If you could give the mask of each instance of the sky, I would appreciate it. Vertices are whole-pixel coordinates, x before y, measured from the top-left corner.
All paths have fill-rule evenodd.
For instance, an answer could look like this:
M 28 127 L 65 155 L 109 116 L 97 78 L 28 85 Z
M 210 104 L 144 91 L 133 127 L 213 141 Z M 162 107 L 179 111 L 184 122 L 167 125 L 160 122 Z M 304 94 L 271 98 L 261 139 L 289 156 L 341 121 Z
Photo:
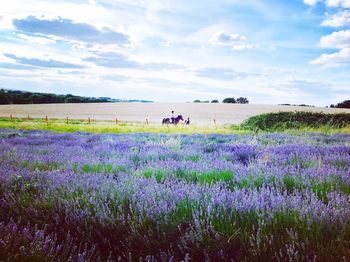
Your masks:
M 185 102 L 197 99 L 204 100 L 222 99 L 226 97 L 247 97 L 253 104 L 278 104 L 285 103 L 324 106 L 337 103 L 350 98 L 350 0 L 139 0 L 0 0 L 0 88 L 100 97 L 108 97 L 124 99 L 143 99 L 161 102 Z

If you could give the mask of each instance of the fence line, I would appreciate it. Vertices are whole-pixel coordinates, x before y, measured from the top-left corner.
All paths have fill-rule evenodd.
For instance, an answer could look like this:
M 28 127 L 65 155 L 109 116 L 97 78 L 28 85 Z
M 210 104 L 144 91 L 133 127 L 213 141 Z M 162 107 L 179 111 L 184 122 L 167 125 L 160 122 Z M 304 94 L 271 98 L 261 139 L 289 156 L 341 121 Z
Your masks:
M 44 115 L 46 116 L 43 118 L 37 117 L 39 118 L 33 118 L 29 115 L 31 114 L 27 114 L 27 117 L 16 117 L 12 114 L 11 114 L 7 117 L 12 121 L 16 119 L 29 120 L 27 121 L 38 119 L 43 119 L 43 121 L 47 124 L 52 123 L 55 121 L 50 121 L 48 115 Z M 63 120 L 64 119 L 66 124 L 69 124 L 73 122 L 69 120 L 75 120 L 66 116 L 65 118 L 55 118 L 50 120 L 61 120 Z M 90 117 L 86 118 L 88 119 L 75 119 L 78 121 L 85 122 L 86 120 L 89 125 L 92 123 L 93 119 Z M 150 122 L 148 117 L 146 117 L 145 120 L 144 124 L 147 125 L 148 125 L 152 122 Z M 115 123 L 117 126 L 120 122 L 120 118 L 119 120 L 117 116 L 115 119 Z M 216 128 L 217 128 L 217 122 L 215 118 L 213 118 L 213 122 Z M 100 120 L 101 122 L 106 121 L 106 122 L 110 122 L 111 120 L 106 119 L 104 120 Z M 1 117 L 0 115 L 0 118 L 6 118 L 6 116 Z M 184 122 L 183 125 L 185 124 Z

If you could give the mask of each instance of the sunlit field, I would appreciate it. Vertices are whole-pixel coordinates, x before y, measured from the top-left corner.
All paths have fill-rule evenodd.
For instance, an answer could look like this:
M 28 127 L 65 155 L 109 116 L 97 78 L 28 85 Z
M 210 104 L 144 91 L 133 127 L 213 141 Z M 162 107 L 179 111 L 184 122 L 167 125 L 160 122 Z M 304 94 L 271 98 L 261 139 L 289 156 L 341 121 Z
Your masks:
M 87 103 L 78 103 L 68 104 L 36 104 L 14 105 L 0 105 L 0 117 L 9 117 L 11 114 L 13 117 L 24 118 L 30 117 L 36 119 L 43 119 L 47 116 L 50 119 L 66 119 L 66 117 L 72 120 L 81 120 L 88 121 L 88 119 L 100 121 L 121 121 L 145 123 L 147 118 L 148 123 L 157 124 L 162 123 L 162 119 L 171 115 L 173 109 L 176 115 L 181 114 L 185 120 L 189 116 L 193 125 L 214 125 L 214 119 L 218 125 L 233 124 L 240 124 L 250 117 L 264 113 L 278 112 L 282 111 L 287 112 L 302 111 L 332 113 L 345 113 L 349 111 L 348 109 L 336 108 L 293 106 L 271 105 L 252 104 L 198 103 Z
M 310 133 L 286 134 L 276 133 L 228 135 L 211 134 L 125 134 L 55 133 L 47 131 L 27 131 L 16 129 L 1 129 L 0 134 L 0 259 L 7 261 L 67 261 L 202 261 L 206 260 L 269 261 L 346 261 L 350 254 L 350 134 L 329 135 Z
M 350 133 L 350 118 L 349 114 L 345 114 L 347 117 L 344 124 L 336 126 L 331 123 L 322 123 L 318 125 L 317 123 L 302 123 L 302 125 L 296 125 L 292 123 L 289 125 L 273 126 L 267 129 L 256 127 L 254 122 L 244 122 L 240 125 L 236 124 L 197 124 L 185 125 L 183 122 L 177 125 L 164 125 L 152 123 L 119 121 L 117 123 L 114 121 L 92 120 L 85 120 L 59 119 L 51 119 L 39 118 L 35 119 L 21 118 L 0 118 L 0 128 L 11 128 L 27 130 L 49 130 L 57 132 L 79 132 L 102 133 L 153 133 L 176 134 L 255 134 L 261 132 L 286 132 L 290 133 L 309 132 L 317 132 L 327 134 L 346 133 Z M 269 120 L 272 124 L 276 121 L 275 119 Z

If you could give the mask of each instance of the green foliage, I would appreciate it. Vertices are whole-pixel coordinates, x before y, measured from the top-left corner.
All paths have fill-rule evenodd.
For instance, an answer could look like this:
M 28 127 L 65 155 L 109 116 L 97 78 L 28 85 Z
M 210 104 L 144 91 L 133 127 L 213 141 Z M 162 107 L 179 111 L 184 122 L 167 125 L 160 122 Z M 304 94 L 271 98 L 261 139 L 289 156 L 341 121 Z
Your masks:
M 249 102 L 250 101 L 246 98 L 244 97 L 240 97 L 236 99 L 236 102 L 242 104 L 248 104 Z
M 283 181 L 285 189 L 289 192 L 292 192 L 297 189 L 297 190 L 301 190 L 304 186 L 300 177 L 295 177 L 290 175 L 286 175 L 283 177 Z
M 113 165 L 111 164 L 100 164 L 100 163 L 98 164 L 90 165 L 86 164 L 82 166 L 81 170 L 85 173 L 112 173 L 114 169 Z
M 47 98 L 45 96 L 38 94 L 33 94 L 27 98 L 31 101 L 32 101 L 33 104 L 40 104 L 47 103 Z
M 248 99 L 244 97 L 240 97 L 236 99 L 232 97 L 228 97 L 230 98 L 226 98 L 221 102 L 226 103 L 232 103 L 247 104 L 249 103 L 249 100 Z
M 216 99 L 215 99 L 210 102 L 212 103 L 218 103 L 220 102 Z
M 274 131 L 282 131 L 290 129 L 317 128 L 322 127 L 342 128 L 350 125 L 350 114 L 345 113 L 333 114 L 328 114 L 313 112 L 280 112 L 276 113 L 269 113 L 251 117 L 242 123 L 241 127 L 249 130 Z
M 6 93 L 0 92 L 0 104 L 11 104 L 12 100 L 11 102 L 11 99 Z
M 346 100 L 342 102 L 337 104 L 336 106 L 332 105 L 331 106 L 331 107 L 342 108 L 350 108 L 350 100 Z
M 216 171 L 201 172 L 193 171 L 187 171 L 179 169 L 174 174 L 176 178 L 182 179 L 188 182 L 192 182 L 204 184 L 211 184 L 219 182 L 228 182 L 232 180 L 234 176 L 233 172 L 228 170 Z M 141 171 L 141 175 L 146 178 L 150 178 L 152 177 L 156 179 L 158 183 L 162 182 L 168 177 L 173 175 L 165 170 L 158 169 L 152 168 Z M 140 173 L 136 174 L 137 175 Z
M 231 97 L 233 98 L 226 98 L 221 102 L 224 103 L 236 103 L 236 102 L 235 98 Z
M 205 184 L 211 184 L 217 182 L 227 182 L 233 179 L 233 175 L 232 171 L 227 170 L 223 170 L 221 171 L 215 171 L 205 172 L 197 174 L 197 178 L 200 183 Z
M 47 93 L 42 93 L 32 92 L 13 90 L 8 90 L 0 89 L 0 104 L 36 104 L 59 103 L 91 103 L 106 102 L 110 102 L 110 99 L 106 98 L 96 98 L 88 97 L 74 96 L 69 94 L 67 95 L 59 95 Z

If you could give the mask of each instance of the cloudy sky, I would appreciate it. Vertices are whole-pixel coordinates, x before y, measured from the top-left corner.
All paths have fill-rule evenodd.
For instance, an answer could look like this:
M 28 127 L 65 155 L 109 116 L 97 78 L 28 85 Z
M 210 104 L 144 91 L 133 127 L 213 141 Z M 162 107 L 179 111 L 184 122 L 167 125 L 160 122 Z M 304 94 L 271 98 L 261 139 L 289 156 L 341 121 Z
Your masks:
M 247 97 L 253 103 L 275 104 L 282 103 L 304 103 L 323 106 L 350 98 L 350 0 L 145 0 L 0 0 L 0 87 L 5 88 L 45 92 L 68 93 L 79 95 L 133 99 L 145 99 L 168 102 L 184 102 L 196 99 L 208 100 L 242 96 Z

